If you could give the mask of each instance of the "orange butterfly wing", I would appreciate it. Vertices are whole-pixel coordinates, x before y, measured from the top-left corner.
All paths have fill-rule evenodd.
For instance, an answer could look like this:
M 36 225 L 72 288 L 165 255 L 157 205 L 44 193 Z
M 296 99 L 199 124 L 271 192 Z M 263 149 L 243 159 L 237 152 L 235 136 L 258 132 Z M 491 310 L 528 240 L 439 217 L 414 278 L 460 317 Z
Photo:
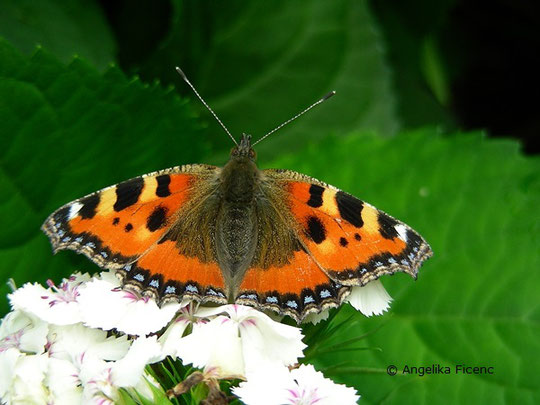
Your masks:
M 216 175 L 217 167 L 205 165 L 187 165 L 153 173 L 126 181 L 99 191 L 65 205 L 49 216 L 41 228 L 49 237 L 55 251 L 61 249 L 70 249 L 84 254 L 101 267 L 119 270 L 126 284 L 135 286 L 142 290 L 151 291 L 163 298 L 187 294 L 196 297 L 204 296 L 205 291 L 201 286 L 214 286 L 218 289 L 223 288 L 223 279 L 217 265 L 197 263 L 197 259 L 181 255 L 174 242 L 165 240 L 166 232 L 173 226 L 179 212 L 189 200 L 199 182 Z M 217 302 L 222 292 L 215 290 Z

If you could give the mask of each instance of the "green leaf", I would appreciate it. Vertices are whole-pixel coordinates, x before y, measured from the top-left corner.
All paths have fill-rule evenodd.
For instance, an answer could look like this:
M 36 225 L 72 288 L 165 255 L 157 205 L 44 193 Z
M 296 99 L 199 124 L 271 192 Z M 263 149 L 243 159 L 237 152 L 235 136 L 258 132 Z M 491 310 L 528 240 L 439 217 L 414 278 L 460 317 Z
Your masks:
M 152 399 L 148 399 L 134 390 L 138 401 L 142 405 L 151 405 L 155 404 L 166 405 L 174 405 L 168 398 L 164 390 L 160 389 L 150 382 L 146 380 L 146 383 L 152 393 Z
M 139 405 L 125 389 L 120 389 L 119 392 L 119 398 L 118 403 L 121 405 Z
M 29 54 L 33 53 L 37 45 L 41 45 L 64 62 L 69 62 L 74 55 L 78 55 L 93 63 L 97 68 L 104 69 L 115 60 L 115 44 L 111 32 L 99 6 L 96 2 L 79 0 L 72 1 L 48 0 L 35 1 L 29 0 L 4 0 L 2 4 L 2 11 L 0 15 L 0 36 L 4 37 L 24 53 Z
M 356 387 L 362 396 L 362 403 L 426 404 L 431 403 L 538 403 L 540 399 L 540 380 L 536 377 L 540 366 L 540 280 L 538 247 L 540 243 L 540 159 L 523 157 L 516 142 L 504 140 L 492 141 L 478 134 L 457 134 L 446 138 L 427 129 L 404 134 L 391 139 L 361 136 L 352 136 L 344 139 L 330 138 L 295 155 L 283 156 L 270 166 L 298 170 L 348 191 L 409 224 L 423 235 L 433 248 L 434 256 L 422 267 L 417 282 L 404 274 L 381 278 L 394 300 L 389 313 L 379 317 L 365 318 L 360 314 L 335 329 L 333 338 L 326 340 L 322 349 L 330 347 L 345 348 L 356 337 L 363 337 L 356 345 L 382 349 L 351 352 L 335 351 L 325 354 L 316 350 L 312 359 L 318 368 L 337 380 Z M 405 365 L 416 367 L 438 365 L 451 367 L 451 375 L 387 375 L 386 368 L 393 364 L 402 372 Z M 494 374 L 470 375 L 455 372 L 456 365 L 494 367 Z M 345 305 L 333 321 L 336 325 L 356 311 Z
M 53 257 L 47 237 L 40 231 L 41 222 L 54 210 L 63 204 L 101 188 L 144 173 L 185 163 L 197 163 L 207 152 L 207 141 L 200 139 L 201 130 L 186 102 L 180 99 L 172 89 L 164 89 L 157 85 L 148 86 L 137 79 L 128 79 L 116 67 L 110 67 L 103 75 L 78 58 L 66 66 L 45 51 L 39 50 L 30 58 L 24 57 L 4 40 L 0 40 L 0 183 L 3 192 L 0 198 L 0 223 L 9 230 L 0 235 L 0 293 L 6 294 L 5 280 L 13 277 L 18 285 L 28 280 L 43 281 L 48 278 L 58 280 L 76 270 L 93 271 L 98 269 L 86 259 L 69 252 L 62 252 Z M 4 311 L 7 303 L 4 297 L 1 304 Z
M 234 134 L 248 132 L 258 138 L 332 90 L 338 91 L 336 96 L 305 118 L 298 120 L 280 134 L 261 144 L 261 149 L 269 154 L 301 145 L 306 141 L 332 133 L 343 134 L 353 129 L 377 130 L 381 135 L 393 135 L 400 125 L 394 110 L 394 101 L 390 86 L 390 73 L 384 61 L 383 46 L 375 23 L 365 1 L 336 0 L 331 2 L 318 0 L 305 1 L 300 8 L 297 3 L 283 0 L 276 2 L 244 1 L 225 2 L 195 1 L 177 2 L 170 35 L 155 53 L 139 69 L 141 76 L 149 78 L 160 77 L 163 82 L 179 83 L 180 79 L 172 67 L 181 66 L 199 91 Z M 208 118 L 212 135 L 228 145 L 228 140 L 218 125 Z M 184 94 L 193 96 L 188 87 L 183 85 Z
M 370 5 L 376 18 L 383 37 L 388 60 L 392 73 L 392 83 L 393 93 L 396 100 L 396 110 L 404 128 L 414 128 L 431 125 L 444 126 L 451 129 L 456 128 L 455 119 L 446 108 L 448 85 L 448 69 L 450 65 L 438 48 L 438 41 L 441 35 L 442 27 L 457 0 L 444 0 L 436 2 L 425 0 L 416 0 L 412 2 L 390 2 L 371 0 Z
M 437 99 L 441 105 L 447 106 L 449 102 L 450 92 L 450 85 L 440 53 L 434 37 L 428 37 L 424 42 L 422 53 L 421 67 L 426 80 Z

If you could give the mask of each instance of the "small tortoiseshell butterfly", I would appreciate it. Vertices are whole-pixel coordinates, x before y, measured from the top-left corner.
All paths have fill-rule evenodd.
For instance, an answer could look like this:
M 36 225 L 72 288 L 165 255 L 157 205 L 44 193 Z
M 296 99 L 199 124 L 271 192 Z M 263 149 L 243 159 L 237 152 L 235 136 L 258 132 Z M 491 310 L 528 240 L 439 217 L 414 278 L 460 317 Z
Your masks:
M 249 135 L 243 135 L 239 144 L 233 148 L 228 162 L 223 168 L 202 164 L 184 165 L 144 175 L 101 190 L 65 205 L 49 216 L 41 228 L 51 240 L 54 250 L 69 249 L 82 253 L 103 268 L 116 269 L 124 285 L 154 296 L 161 303 L 188 297 L 203 302 L 244 304 L 288 315 L 299 321 L 309 314 L 340 305 L 353 286 L 361 286 L 384 275 L 402 271 L 416 277 L 419 266 L 432 254 L 430 247 L 420 235 L 408 226 L 370 205 L 330 185 L 300 173 L 281 169 L 259 170 L 255 164 L 256 155 Z M 280 128 L 333 94 L 331 93 L 276 129 Z M 213 114 L 182 72 L 178 69 L 184 79 Z

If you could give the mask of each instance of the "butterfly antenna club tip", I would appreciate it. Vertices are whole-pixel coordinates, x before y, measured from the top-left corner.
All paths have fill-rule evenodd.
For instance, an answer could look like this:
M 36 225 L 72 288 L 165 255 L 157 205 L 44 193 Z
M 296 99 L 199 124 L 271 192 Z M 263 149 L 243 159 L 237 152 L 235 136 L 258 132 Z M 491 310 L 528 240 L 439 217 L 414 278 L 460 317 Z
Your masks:
M 336 92 L 337 91 L 333 90 L 331 91 L 321 98 L 321 102 L 324 101 L 325 101 L 336 94 Z
M 254 146 L 272 134 L 277 131 L 306 113 L 313 108 L 322 103 L 336 94 L 336 91 L 333 90 L 328 93 L 311 105 L 288 120 L 284 122 L 263 136 L 251 145 Z
M 187 80 L 187 78 L 185 74 L 180 67 L 176 66 L 178 67 L 175 67 L 176 70 L 184 80 Z
M 178 73 L 182 78 L 189 86 L 202 103 L 208 110 L 224 130 L 236 145 L 238 145 L 237 141 L 234 138 L 230 132 L 215 113 L 205 101 L 192 84 L 180 67 L 176 67 L 175 68 Z

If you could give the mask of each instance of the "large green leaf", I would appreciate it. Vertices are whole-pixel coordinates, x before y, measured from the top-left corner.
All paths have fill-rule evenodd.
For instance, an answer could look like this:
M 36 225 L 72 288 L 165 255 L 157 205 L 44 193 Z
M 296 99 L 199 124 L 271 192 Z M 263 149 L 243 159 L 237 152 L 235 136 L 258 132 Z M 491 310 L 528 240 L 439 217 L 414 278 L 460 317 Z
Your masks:
M 522 157 L 517 142 L 488 140 L 479 134 L 458 134 L 447 138 L 425 130 L 388 139 L 353 136 L 342 140 L 330 139 L 321 144 L 313 144 L 307 151 L 272 162 L 271 166 L 291 168 L 312 175 L 350 192 L 408 223 L 423 234 L 434 250 L 434 257 L 423 266 L 416 282 L 404 275 L 383 278 L 383 282 L 395 300 L 388 315 L 367 319 L 358 314 L 338 330 L 328 344 L 335 344 L 374 331 L 355 345 L 370 350 L 335 352 L 315 357 L 318 366 L 341 381 L 355 386 L 363 396 L 362 403 L 540 403 L 540 385 L 537 372 L 540 367 L 540 272 L 540 218 L 537 213 L 540 202 L 540 160 Z M 405 365 L 416 367 L 438 365 L 451 367 L 451 375 L 386 375 L 386 367 L 393 364 L 402 372 Z M 476 375 L 456 374 L 455 367 L 459 365 L 494 367 L 493 374 Z M 353 312 L 344 307 L 334 322 L 345 320 Z
M 311 0 L 300 3 L 283 0 L 278 2 L 244 1 L 219 2 L 207 1 L 177 1 L 170 35 L 157 51 L 138 70 L 142 77 L 149 79 L 158 77 L 165 82 L 179 83 L 180 79 L 173 69 L 175 65 L 181 66 L 208 102 L 237 137 L 243 131 L 259 137 L 287 119 L 331 90 L 337 90 L 337 95 L 308 117 L 302 119 L 261 145 L 261 149 L 276 152 L 331 133 L 343 134 L 353 129 L 377 130 L 382 135 L 393 135 L 400 125 L 395 113 L 389 70 L 384 61 L 383 48 L 378 30 L 365 1 L 339 0 L 335 1 Z M 228 142 L 218 125 L 211 121 L 210 127 L 223 143 Z M 191 94 L 189 87 L 183 85 L 184 94 Z
M 5 280 L 12 277 L 19 283 L 33 279 L 42 281 L 48 277 L 57 280 L 75 270 L 74 266 L 94 270 L 87 260 L 76 259 L 71 253 L 63 252 L 53 257 L 47 239 L 39 229 L 47 215 L 62 204 L 114 183 L 148 172 L 180 164 L 200 161 L 202 155 L 206 155 L 207 142 L 200 138 L 201 130 L 187 104 L 170 89 L 145 85 L 137 79 L 128 79 L 117 68 L 111 67 L 103 75 L 78 58 L 66 67 L 41 49 L 30 58 L 24 57 L 4 41 L 0 40 L 0 182 L 3 191 L 0 200 L 0 222 L 7 231 L 0 235 L 0 257 L 1 293 L 6 293 Z
M 7 39 L 20 50 L 28 54 L 33 53 L 37 45 L 42 46 L 65 62 L 69 62 L 74 55 L 78 55 L 90 61 L 99 68 L 104 69 L 115 59 L 115 44 L 110 30 L 100 8 L 95 1 L 81 0 L 62 1 L 58 0 L 4 0 L 1 5 L 0 22 L 0 35 Z

